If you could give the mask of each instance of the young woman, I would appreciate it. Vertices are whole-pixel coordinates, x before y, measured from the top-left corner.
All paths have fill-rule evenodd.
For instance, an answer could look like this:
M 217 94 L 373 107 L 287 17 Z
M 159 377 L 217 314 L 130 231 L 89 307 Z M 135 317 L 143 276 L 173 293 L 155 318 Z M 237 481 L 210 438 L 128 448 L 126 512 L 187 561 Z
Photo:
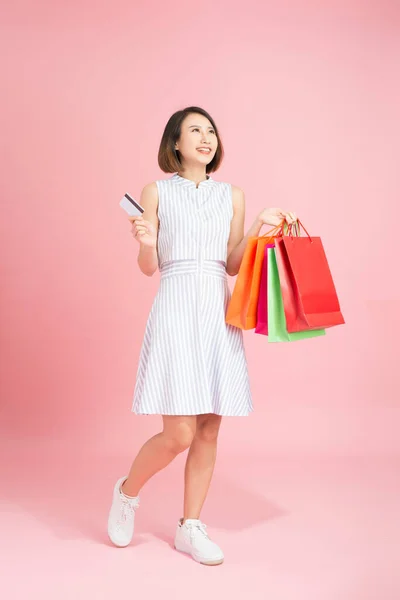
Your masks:
M 108 535 L 116 546 L 127 546 L 133 537 L 135 512 L 139 505 L 139 492 L 151 477 L 166 466 L 180 453 L 189 448 L 185 469 L 183 516 L 178 522 L 175 537 L 175 548 L 190 555 L 201 564 L 213 565 L 223 563 L 223 551 L 208 535 L 200 514 L 208 492 L 216 460 L 217 440 L 222 416 L 247 416 L 253 409 L 242 330 L 225 323 L 225 314 L 231 296 L 226 275 L 237 275 L 249 236 L 257 236 L 264 224 L 277 226 L 285 219 L 291 224 L 296 218 L 294 214 L 277 208 L 262 209 L 244 237 L 245 199 L 241 189 L 228 183 L 215 180 L 208 173 L 218 170 L 223 158 L 223 147 L 215 122 L 205 110 L 192 106 L 173 114 L 166 125 L 159 149 L 158 162 L 162 171 L 173 175 L 146 185 L 142 192 L 140 202 L 145 210 L 141 217 L 131 217 L 133 238 L 140 244 L 138 263 L 142 273 L 151 276 L 160 269 L 160 285 L 153 302 L 147 322 L 140 354 L 132 410 L 136 414 L 158 414 L 162 416 L 163 429 L 143 445 L 133 462 L 128 476 L 123 476 L 116 482 L 108 522 Z

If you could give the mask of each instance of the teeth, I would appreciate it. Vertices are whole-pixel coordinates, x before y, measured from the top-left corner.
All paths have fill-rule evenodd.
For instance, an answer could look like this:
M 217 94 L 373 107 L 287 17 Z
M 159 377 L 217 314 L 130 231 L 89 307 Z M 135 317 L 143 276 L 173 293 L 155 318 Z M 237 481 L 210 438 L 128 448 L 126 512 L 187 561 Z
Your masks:
M 210 149 L 198 149 L 198 151 L 205 153 L 210 153 Z

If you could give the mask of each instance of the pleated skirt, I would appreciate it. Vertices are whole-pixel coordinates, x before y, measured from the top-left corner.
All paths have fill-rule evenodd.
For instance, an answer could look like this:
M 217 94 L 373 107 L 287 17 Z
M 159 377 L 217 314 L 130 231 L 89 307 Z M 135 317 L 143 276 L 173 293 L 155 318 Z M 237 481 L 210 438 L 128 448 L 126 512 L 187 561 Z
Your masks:
M 250 385 L 242 330 L 225 323 L 225 315 L 231 294 L 228 284 L 225 261 L 213 260 L 182 259 L 165 262 L 160 269 L 160 284 L 149 313 L 139 357 L 132 409 L 135 414 L 192 415 L 212 413 L 225 416 L 247 416 L 253 409 Z

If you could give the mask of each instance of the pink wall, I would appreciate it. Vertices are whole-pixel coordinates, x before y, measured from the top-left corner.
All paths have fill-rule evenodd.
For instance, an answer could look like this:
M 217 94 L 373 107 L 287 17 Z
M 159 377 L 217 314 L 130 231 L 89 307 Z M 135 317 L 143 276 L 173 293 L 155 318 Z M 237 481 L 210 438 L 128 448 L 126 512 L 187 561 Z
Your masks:
M 397 229 L 399 188 L 400 20 L 398 2 L 252 2 L 244 4 L 204 1 L 194 12 L 179 2 L 135 4 L 116 0 L 106 8 L 96 2 L 68 3 L 16 3 L 3 14 L 0 39 L 2 60 L 1 129 L 1 232 L 2 438 L 80 446 L 135 452 L 139 443 L 158 428 L 159 417 L 136 417 L 130 412 L 137 362 L 146 320 L 160 277 L 146 278 L 136 264 L 138 246 L 130 235 L 130 226 L 117 201 L 126 190 L 138 198 L 145 183 L 167 176 L 158 169 L 157 152 L 162 130 L 173 111 L 195 103 L 212 113 L 221 131 L 227 154 L 223 165 L 213 177 L 243 187 L 247 200 L 246 230 L 262 207 L 279 206 L 296 211 L 312 235 L 321 235 L 329 259 L 347 324 L 329 331 L 325 338 L 290 344 L 268 344 L 263 336 L 244 333 L 256 411 L 249 419 L 227 419 L 220 435 L 228 449 L 241 441 L 263 447 L 269 453 L 399 453 L 399 294 Z

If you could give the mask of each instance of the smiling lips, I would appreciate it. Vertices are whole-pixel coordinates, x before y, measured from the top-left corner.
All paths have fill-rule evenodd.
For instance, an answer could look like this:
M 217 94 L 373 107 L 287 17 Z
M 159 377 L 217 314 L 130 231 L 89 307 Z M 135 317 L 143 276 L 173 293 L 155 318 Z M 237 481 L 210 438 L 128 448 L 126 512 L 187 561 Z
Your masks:
M 211 151 L 211 149 L 203 148 L 198 148 L 197 150 L 202 153 L 205 154 L 209 154 Z

